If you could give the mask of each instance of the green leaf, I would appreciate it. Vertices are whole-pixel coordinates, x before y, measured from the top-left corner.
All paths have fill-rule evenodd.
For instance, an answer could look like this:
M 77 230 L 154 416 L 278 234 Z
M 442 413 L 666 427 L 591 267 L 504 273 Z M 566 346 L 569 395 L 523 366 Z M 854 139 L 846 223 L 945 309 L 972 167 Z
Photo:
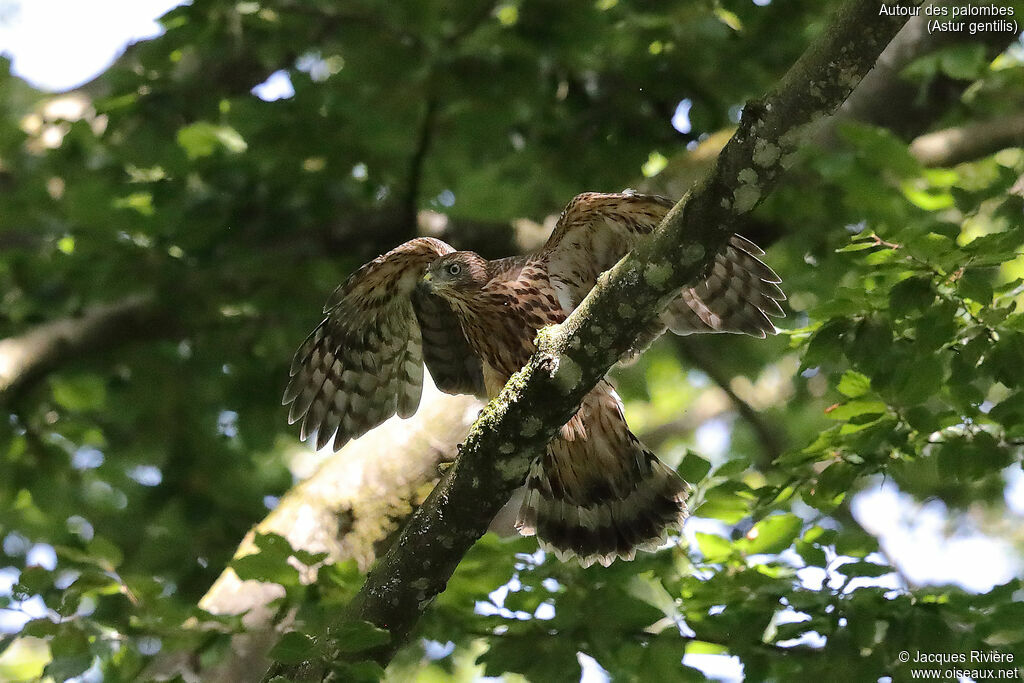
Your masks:
M 338 627 L 331 629 L 330 635 L 335 645 L 341 652 L 350 653 L 358 652 L 387 644 L 391 639 L 391 634 L 386 630 L 381 629 L 368 622 L 362 621 L 347 621 Z
M 850 330 L 850 322 L 843 319 L 832 319 L 817 330 L 806 346 L 801 361 L 801 369 L 819 366 L 827 362 L 831 362 L 841 355 L 842 351 L 844 338 Z
M 710 470 L 711 463 L 693 452 L 688 450 L 677 469 L 677 473 L 686 481 L 692 483 L 699 482 L 705 478 Z
M 717 18 L 724 24 L 734 31 L 738 32 L 743 30 L 742 22 L 737 15 L 733 12 L 717 6 L 714 11 Z
M 78 412 L 92 411 L 102 409 L 107 401 L 106 384 L 101 377 L 91 374 L 82 374 L 80 375 L 54 377 L 50 379 L 51 388 L 55 402 L 67 410 Z
M 849 577 L 866 577 L 873 578 L 885 575 L 893 572 L 893 568 L 887 565 L 882 565 L 866 561 L 856 561 L 842 564 L 838 569 L 839 572 Z
M 123 560 L 123 554 L 119 547 L 107 538 L 100 536 L 96 536 L 87 544 L 87 552 L 101 563 L 101 566 L 111 570 L 117 568 Z
M 903 72 L 906 76 L 929 80 L 941 73 L 957 80 L 973 80 L 979 77 L 984 73 L 987 63 L 984 45 L 977 43 L 964 43 L 937 50 L 912 62 Z M 958 17 L 957 21 L 964 21 L 963 17 Z
M 293 554 L 293 548 L 287 539 L 280 535 L 275 533 L 256 533 L 253 541 L 255 546 L 259 549 L 262 554 L 279 559 L 286 559 Z
M 930 277 L 910 277 L 895 285 L 890 291 L 890 310 L 894 316 L 901 317 L 915 312 L 924 311 L 930 308 L 935 300 L 935 294 Z
M 274 647 L 269 651 L 269 658 L 287 664 L 297 664 L 314 658 L 313 654 L 317 652 L 317 644 L 315 640 L 307 635 L 296 631 L 292 631 L 284 634 Z
M 299 573 L 297 569 L 286 562 L 263 553 L 256 553 L 233 559 L 230 565 L 242 581 L 252 580 L 264 582 L 276 583 L 287 587 L 298 585 L 300 581 Z
M 93 658 L 90 653 L 65 656 L 55 656 L 46 666 L 43 673 L 56 681 L 64 681 L 79 676 L 91 667 Z
M 864 415 L 880 415 L 885 413 L 887 409 L 886 404 L 878 400 L 852 400 L 826 410 L 826 414 L 830 419 L 839 420 L 848 420 L 853 417 Z
M 718 563 L 724 561 L 732 554 L 733 550 L 732 545 L 729 540 L 717 535 L 699 532 L 696 532 L 695 536 L 697 540 L 699 548 L 704 558 L 704 561 L 708 563 Z
M 954 79 L 963 80 L 973 80 L 982 76 L 986 68 L 988 60 L 985 53 L 985 48 L 983 44 L 967 42 L 946 48 L 939 52 L 940 67 L 942 72 Z
M 629 579 L 626 585 L 626 591 L 629 595 L 658 609 L 667 616 L 672 617 L 677 613 L 675 600 L 653 572 L 644 572 L 643 574 L 635 576 Z
M 843 374 L 837 387 L 838 391 L 849 398 L 857 398 L 867 393 L 870 389 L 870 381 L 868 377 L 858 372 L 852 370 L 848 370 Z
M 922 189 L 909 182 L 905 182 L 900 186 L 904 195 L 911 203 L 925 211 L 937 211 L 952 208 L 954 205 L 954 199 L 952 194 L 947 191 L 939 191 Z
M 14 587 L 14 592 L 17 598 L 27 597 L 36 594 L 41 594 L 48 590 L 53 584 L 54 577 L 53 573 L 43 567 L 35 566 L 27 566 L 20 574 L 18 582 Z
M 785 513 L 770 516 L 755 524 L 746 535 L 745 539 L 739 544 L 742 550 L 748 554 L 772 554 L 780 552 L 791 545 L 800 532 L 802 525 L 800 518 L 793 514 Z
M 991 283 L 992 273 L 989 269 L 967 268 L 957 282 L 957 289 L 961 296 L 986 306 L 992 302 L 994 291 Z
M 653 150 L 650 154 L 646 162 L 642 165 L 641 170 L 642 174 L 647 178 L 654 177 L 667 167 L 668 159 L 659 152 Z
M 218 125 L 201 121 L 177 130 L 177 143 L 183 148 L 190 159 L 194 159 L 213 155 L 218 150 L 223 149 L 231 153 L 240 153 L 246 151 L 248 145 L 238 132 L 229 126 Z
M 348 683 L 378 683 L 385 679 L 385 671 L 378 663 L 371 661 L 360 661 L 351 663 L 338 663 L 334 665 L 333 670 L 336 676 L 336 680 L 344 681 Z
M 744 485 L 731 481 L 727 481 L 707 490 L 704 501 L 699 508 L 701 516 L 714 518 L 732 524 L 747 516 L 751 502 L 738 494 L 738 488 Z
M 910 370 L 906 373 L 897 387 L 897 393 L 900 400 L 906 405 L 913 405 L 924 402 L 939 391 L 943 385 L 946 373 L 941 357 L 934 355 L 927 355 L 920 358 L 911 365 Z
M 296 559 L 308 566 L 314 566 L 323 562 L 329 557 L 329 553 L 323 552 L 312 553 L 304 550 L 295 550 L 293 554 Z
M 917 176 L 920 171 L 920 164 L 911 156 L 905 143 L 889 130 L 857 122 L 847 121 L 838 126 L 842 137 L 854 144 L 860 157 L 868 168 L 883 169 L 900 177 Z

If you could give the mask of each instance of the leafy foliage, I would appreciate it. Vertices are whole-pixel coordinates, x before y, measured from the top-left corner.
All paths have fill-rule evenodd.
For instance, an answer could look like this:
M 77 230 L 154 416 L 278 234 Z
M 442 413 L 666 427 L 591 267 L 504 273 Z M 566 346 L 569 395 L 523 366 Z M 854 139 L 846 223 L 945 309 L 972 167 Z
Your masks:
M 71 357 L 11 398 L 0 421 L 0 586 L 1 678 L 67 680 L 92 669 L 110 680 L 136 679 L 162 657 L 187 653 L 209 664 L 228 658 L 242 618 L 213 616 L 195 605 L 227 565 L 243 580 L 270 581 L 285 587 L 274 608 L 297 627 L 269 652 L 278 662 L 297 662 L 316 649 L 318 632 L 362 582 L 354 562 L 330 563 L 271 534 L 255 536 L 253 554 L 231 559 L 238 542 L 292 483 L 297 448 L 278 403 L 292 350 L 312 326 L 324 297 L 351 269 L 416 232 L 416 210 L 437 210 L 451 218 L 449 240 L 498 256 L 514 248 L 509 221 L 526 217 L 540 222 L 580 190 L 612 191 L 673 169 L 734 120 L 744 101 L 770 88 L 825 22 L 832 3 L 555 2 L 441 3 L 210 0 L 170 11 L 160 38 L 134 47 L 101 77 L 59 105 L 6 73 L 0 74 L 0 335 L 13 338 L 101 303 L 141 294 L 156 300 L 159 314 L 144 339 L 108 338 L 102 350 Z M 851 511 L 851 499 L 883 477 L 918 500 L 941 500 L 952 515 L 1012 544 L 1020 568 L 1019 517 L 1003 501 L 1008 476 L 1019 476 L 1024 425 L 1023 151 L 1013 147 L 952 168 L 923 168 L 892 131 L 851 121 L 833 146 L 804 150 L 781 189 L 758 211 L 748 236 L 771 247 L 766 260 L 783 276 L 790 299 L 790 328 L 774 339 L 665 339 L 616 377 L 635 429 L 694 485 L 695 518 L 678 546 L 607 568 L 564 565 L 538 551 L 534 540 L 483 538 L 424 617 L 418 641 L 401 651 L 386 674 L 367 661 L 345 666 L 344 680 L 444 680 L 482 674 L 542 681 L 577 679 L 586 654 L 617 680 L 704 680 L 701 656 L 735 655 L 749 680 L 866 679 L 909 675 L 898 653 L 996 650 L 1024 658 L 1019 578 L 977 593 L 954 585 L 918 585 Z M 1015 111 L 1024 96 L 1024 66 L 1012 52 L 990 64 L 979 45 L 959 45 L 920 58 L 903 74 L 921 86 L 958 80 L 964 96 L 936 116 L 936 125 L 958 125 Z M 279 69 L 290 79 L 295 95 L 267 103 L 249 91 Z M 707 454 L 692 415 L 718 426 L 730 446 Z M 385 635 L 366 624 L 345 637 L 355 653 L 380 645 Z M 777 440 L 777 449 L 714 382 L 722 378 Z M 689 100 L 689 132 L 669 125 L 680 100 Z

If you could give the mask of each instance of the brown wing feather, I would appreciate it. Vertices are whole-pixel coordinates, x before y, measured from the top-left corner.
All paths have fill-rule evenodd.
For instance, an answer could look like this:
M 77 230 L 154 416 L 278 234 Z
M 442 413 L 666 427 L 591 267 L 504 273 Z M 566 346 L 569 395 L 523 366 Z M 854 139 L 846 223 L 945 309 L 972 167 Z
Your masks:
M 549 276 L 566 313 L 574 309 L 593 287 L 601 273 L 610 268 L 628 252 L 643 236 L 652 233 L 673 205 L 671 200 L 658 196 L 625 192 L 616 194 L 585 193 L 574 198 L 563 211 L 550 238 L 535 256 L 547 262 Z
M 617 194 L 582 194 L 573 199 L 563 213 L 550 239 L 535 257 L 546 261 L 552 283 L 566 312 L 575 308 L 595 284 L 600 273 L 612 266 L 642 238 L 654 231 L 675 202 L 663 197 L 625 192 Z M 678 334 L 706 332 L 731 332 L 763 337 L 776 331 L 768 316 L 784 316 L 779 302 L 786 298 L 777 284 L 781 279 L 757 257 L 764 252 L 742 236 L 734 235 L 717 258 L 707 278 L 691 288 L 683 289 L 654 323 L 642 332 L 634 350 L 641 350 L 668 329 Z
M 321 448 L 332 440 L 335 450 L 396 414 L 407 418 L 417 410 L 422 389 L 423 341 L 410 296 L 429 263 L 454 249 L 440 240 L 420 238 L 408 242 L 363 266 L 335 290 L 324 309 L 327 316 L 302 344 L 294 356 L 290 371 L 291 378 L 282 402 L 290 405 L 289 422 L 302 421 L 300 437 L 304 440 L 316 432 L 316 448 Z
M 453 394 L 471 394 L 484 397 L 485 391 L 481 361 L 473 352 L 451 307 L 439 297 L 417 289 L 412 298 L 414 311 L 420 327 L 423 343 L 423 358 L 435 384 L 442 391 Z

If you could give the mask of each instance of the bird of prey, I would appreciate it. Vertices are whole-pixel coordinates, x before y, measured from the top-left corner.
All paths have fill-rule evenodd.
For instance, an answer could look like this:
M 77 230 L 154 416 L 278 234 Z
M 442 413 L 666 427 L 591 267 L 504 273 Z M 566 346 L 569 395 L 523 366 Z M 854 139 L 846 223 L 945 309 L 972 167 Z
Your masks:
M 563 211 L 546 245 L 527 255 L 490 260 L 428 237 L 413 239 L 362 266 L 334 291 L 324 309 L 326 317 L 302 344 L 293 358 L 283 404 L 291 404 L 289 422 L 301 421 L 301 439 L 314 435 L 318 450 L 332 441 L 335 450 L 396 414 L 411 417 L 420 402 L 424 363 L 441 391 L 493 398 L 531 356 L 538 329 L 564 321 L 606 271 L 657 226 L 674 203 L 666 198 L 627 191 L 616 194 L 585 193 L 574 198 Z M 685 517 L 688 485 L 629 432 L 618 395 L 605 378 L 584 398 L 578 411 L 531 467 L 516 525 L 523 535 L 534 534 L 562 560 L 575 556 L 586 567 L 596 561 L 607 566 L 616 558 L 633 559 L 636 549 L 654 550 Z M 783 316 L 778 276 L 757 257 L 764 252 L 747 240 L 734 234 L 700 283 L 680 291 L 653 324 L 640 331 L 639 349 L 668 329 L 677 334 L 728 332 L 764 337 L 777 331 L 768 316 Z

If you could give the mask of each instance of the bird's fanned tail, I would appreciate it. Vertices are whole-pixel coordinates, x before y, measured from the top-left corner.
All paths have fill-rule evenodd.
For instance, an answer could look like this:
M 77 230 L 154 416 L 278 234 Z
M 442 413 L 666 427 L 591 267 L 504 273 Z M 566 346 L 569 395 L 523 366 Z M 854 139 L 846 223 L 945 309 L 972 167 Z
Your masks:
M 606 566 L 617 558 L 632 560 L 637 550 L 654 550 L 663 543 L 667 532 L 680 526 L 686 515 L 685 501 L 690 487 L 675 472 L 663 463 L 628 430 L 621 411 L 621 402 L 609 384 L 603 382 L 585 398 L 578 414 L 585 426 L 585 436 L 578 433 L 571 440 L 556 438 L 549 446 L 546 453 L 533 464 L 527 480 L 527 491 L 518 516 L 517 527 L 525 535 L 536 534 L 544 547 L 563 560 L 576 556 L 584 567 L 598 562 Z

